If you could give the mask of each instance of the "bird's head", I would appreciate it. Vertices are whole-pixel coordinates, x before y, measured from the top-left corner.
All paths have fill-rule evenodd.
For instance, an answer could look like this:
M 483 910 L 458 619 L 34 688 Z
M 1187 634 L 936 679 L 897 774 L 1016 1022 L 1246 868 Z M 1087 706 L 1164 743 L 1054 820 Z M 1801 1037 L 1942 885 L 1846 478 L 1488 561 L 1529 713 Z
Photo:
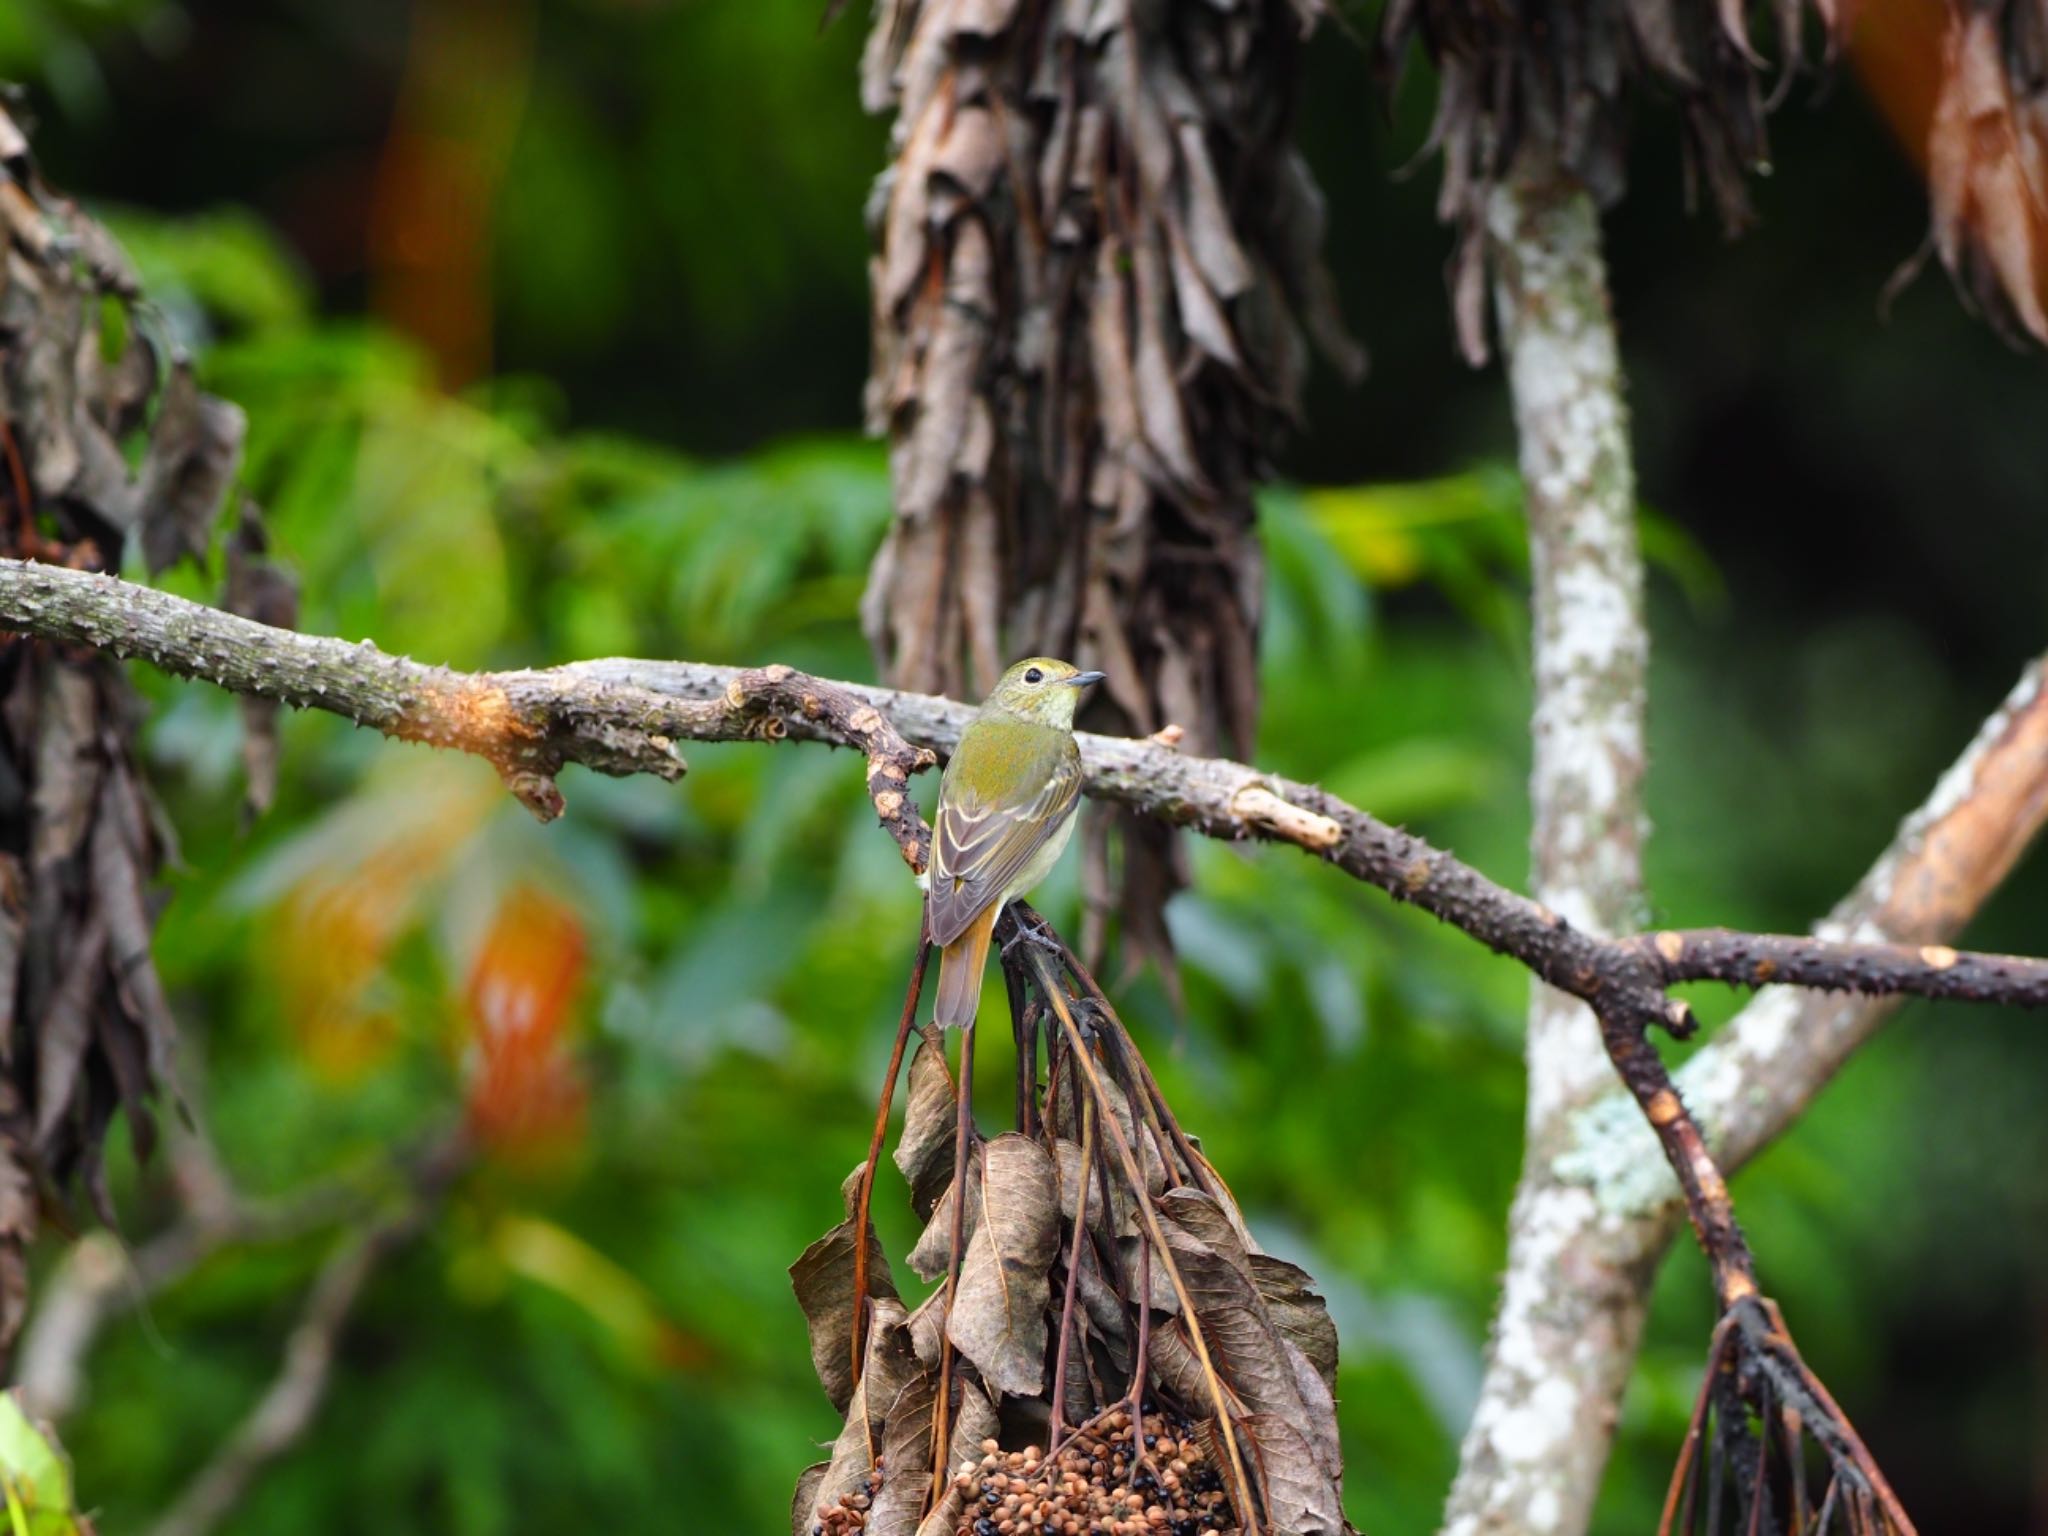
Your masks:
M 1015 663 L 1003 676 L 982 707 L 987 710 L 1061 729 L 1071 729 L 1082 689 L 1104 677 L 1100 671 L 1082 671 L 1069 662 L 1049 657 L 1033 657 Z

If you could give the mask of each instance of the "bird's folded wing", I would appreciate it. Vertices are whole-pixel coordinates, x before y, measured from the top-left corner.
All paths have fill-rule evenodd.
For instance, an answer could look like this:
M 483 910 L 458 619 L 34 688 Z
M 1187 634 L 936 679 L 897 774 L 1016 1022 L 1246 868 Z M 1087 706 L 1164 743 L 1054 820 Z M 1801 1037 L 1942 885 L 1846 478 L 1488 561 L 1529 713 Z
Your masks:
M 1080 791 L 1082 776 L 1078 750 L 1070 742 L 1054 759 L 1046 782 L 1032 798 L 1011 804 L 992 803 L 949 785 L 943 790 L 935 824 L 933 864 L 929 886 L 928 910 L 931 941 L 942 946 L 951 942 L 991 903 L 1000 898 L 1072 812 Z

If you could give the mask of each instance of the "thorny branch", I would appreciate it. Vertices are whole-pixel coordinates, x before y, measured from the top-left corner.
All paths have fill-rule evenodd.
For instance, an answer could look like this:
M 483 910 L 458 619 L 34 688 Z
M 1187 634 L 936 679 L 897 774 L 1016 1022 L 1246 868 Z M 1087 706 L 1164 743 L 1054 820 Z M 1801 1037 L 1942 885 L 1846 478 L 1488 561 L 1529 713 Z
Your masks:
M 394 737 L 477 754 L 499 766 L 523 801 L 555 815 L 562 805 L 551 776 L 570 762 L 615 775 L 646 771 L 674 781 L 686 770 L 677 742 L 802 739 L 856 748 L 869 756 L 869 796 L 911 867 L 922 870 L 930 835 L 903 785 L 955 744 L 973 709 L 949 700 L 816 679 L 779 665 L 754 670 L 611 658 L 546 669 L 467 674 L 389 655 L 372 646 L 278 630 L 112 577 L 0 559 L 0 625 L 50 640 L 89 644 L 239 693 L 336 713 Z M 1222 840 L 1287 842 L 1461 930 L 1600 1012 L 1650 1019 L 1681 1038 L 1695 1027 L 1689 1006 L 1666 996 L 1667 982 L 1697 975 L 1733 979 L 1702 968 L 1759 943 L 1793 985 L 1863 993 L 1909 993 L 2030 1006 L 2048 1002 L 2048 960 L 1974 955 L 1938 947 L 1873 955 L 1872 947 L 1799 936 L 1691 935 L 1701 961 L 1665 956 L 1657 938 L 1599 939 L 1405 830 L 1392 827 L 1321 789 L 1228 760 L 1184 757 L 1162 742 L 1081 735 L 1086 794 Z
M 24 561 L 0 560 L 0 621 L 27 634 L 149 660 L 174 675 L 211 681 L 235 693 L 335 713 L 395 738 L 473 753 L 493 763 L 516 796 L 544 821 L 560 814 L 564 804 L 552 780 L 567 762 L 612 775 L 648 773 L 673 781 L 686 771 L 676 740 L 772 740 L 791 735 L 865 747 L 871 758 L 870 786 L 879 812 L 917 868 L 923 865 L 923 834 L 900 791 L 909 774 L 935 761 L 929 753 L 908 747 L 868 703 L 842 688 L 815 685 L 786 668 L 729 672 L 717 695 L 688 701 L 563 670 L 465 674 L 387 654 L 366 640 L 359 644 L 285 631 L 110 577 Z

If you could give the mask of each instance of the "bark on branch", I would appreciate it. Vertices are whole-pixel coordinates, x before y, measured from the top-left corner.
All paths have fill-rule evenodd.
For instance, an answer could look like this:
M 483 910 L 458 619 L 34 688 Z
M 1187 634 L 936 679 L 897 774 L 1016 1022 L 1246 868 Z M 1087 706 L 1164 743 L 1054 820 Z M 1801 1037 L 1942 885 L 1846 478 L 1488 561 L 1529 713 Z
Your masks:
M 869 757 L 868 788 L 878 813 L 914 868 L 922 868 L 929 835 L 904 783 L 951 748 L 974 711 L 953 701 L 818 679 L 782 666 L 749 669 L 618 659 L 574 663 L 557 668 L 468 674 L 389 655 L 372 646 L 278 630 L 116 578 L 0 559 L 0 627 L 144 658 L 174 675 L 211 681 L 234 692 L 332 712 L 400 738 L 473 753 L 494 762 L 530 806 L 559 811 L 551 775 L 570 762 L 615 775 L 645 771 L 673 781 L 685 771 L 678 742 L 797 739 L 853 747 Z M 1654 1018 L 1681 1035 L 1693 1027 L 1690 1009 L 1666 996 L 1665 960 L 1652 936 L 1608 940 L 1588 933 L 1543 904 L 1505 888 L 1452 856 L 1318 788 L 1224 759 L 1186 757 L 1161 742 L 1080 735 L 1087 794 L 1218 839 L 1287 842 L 1441 919 L 1595 1009 Z M 1974 980 L 1977 1001 L 2032 1004 L 2048 998 L 2048 961 L 1951 953 L 1891 954 L 1877 967 L 1868 946 L 1811 937 L 1726 935 L 1768 947 L 1805 987 L 1947 995 L 1957 969 Z
M 1604 938 L 1325 792 L 1233 761 L 1180 756 L 1169 739 L 1080 738 L 1089 795 L 1216 838 L 1289 843 L 1453 925 L 1610 1021 L 1606 1042 L 1638 1102 L 1617 1095 L 1572 1114 L 1569 1144 L 1545 1152 L 1542 1208 L 1516 1213 L 1532 1262 L 1510 1267 L 1504 1311 L 1542 1312 L 1555 1299 L 1567 1255 L 1574 1275 L 1606 1274 L 1617 1297 L 1639 1297 L 1667 1238 L 1682 1185 L 1711 1252 L 1737 1252 L 1713 1225 L 1715 1194 L 1693 1145 L 1711 1144 L 1729 1170 L 1784 1127 L 1882 1015 L 1886 998 L 1905 993 L 2032 1005 L 2048 1002 L 2048 961 L 1953 952 L 1944 943 L 2007 869 L 2048 811 L 2048 709 L 2038 664 L 1821 937 L 1753 935 L 1714 930 Z M 615 658 L 535 671 L 464 674 L 384 654 L 372 646 L 285 632 L 102 575 L 0 560 L 0 628 L 146 658 L 172 674 L 211 681 L 238 693 L 336 713 L 394 736 L 472 752 L 493 762 L 524 801 L 543 816 L 561 810 L 551 776 L 571 761 L 605 772 L 681 777 L 680 740 L 807 740 L 854 747 L 868 757 L 867 789 L 912 868 L 922 868 L 929 837 L 906 780 L 952 747 L 973 711 L 953 701 L 814 679 L 780 666 L 751 670 Z M 1681 1147 L 1658 1119 L 1667 1080 L 1642 1034 L 1651 1023 L 1684 1034 L 1693 1017 L 1665 988 L 1696 978 L 1756 985 L 1766 973 L 1803 991 L 1774 987 L 1689 1065 L 1678 1081 L 1703 1130 Z M 1625 1381 L 1635 1342 L 1626 1307 L 1599 1374 Z M 1540 1426 L 1541 1393 L 1505 1407 L 1508 1441 Z M 1669 1170 L 1644 1158 L 1648 1138 L 1639 1107 L 1662 1135 Z

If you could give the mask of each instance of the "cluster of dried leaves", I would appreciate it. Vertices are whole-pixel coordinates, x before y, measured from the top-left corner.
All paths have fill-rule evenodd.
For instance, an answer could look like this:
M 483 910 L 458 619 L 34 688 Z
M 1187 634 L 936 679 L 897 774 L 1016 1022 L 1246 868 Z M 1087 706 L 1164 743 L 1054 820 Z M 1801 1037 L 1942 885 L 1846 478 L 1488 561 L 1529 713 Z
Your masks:
M 154 1142 L 153 1100 L 170 1079 L 175 1027 L 150 954 L 150 886 L 170 843 L 135 759 L 136 704 L 118 664 L 102 656 L 12 637 L 0 642 L 0 1349 L 18 1330 L 26 1303 L 25 1247 L 36 1229 L 39 1191 L 80 1185 L 107 1219 L 101 1147 L 116 1109 L 125 1109 L 139 1153 Z M 0 346 L 0 554 L 114 571 L 134 539 L 153 572 L 183 558 L 202 559 L 239 459 L 244 420 L 236 407 L 202 394 L 187 363 L 147 338 L 149 315 L 127 259 L 104 229 L 42 184 L 17 121 L 0 107 Z M 290 586 L 262 560 L 260 530 L 247 514 L 231 554 L 230 604 L 272 620 L 290 620 Z M 252 799 L 267 798 L 268 732 L 251 730 Z
M 1642 87 L 1674 97 L 1682 114 L 1688 198 L 1703 178 L 1728 231 L 1739 232 L 1753 219 L 1746 175 L 1769 165 L 1765 119 L 1805 64 L 1803 0 L 1772 0 L 1778 55 L 1775 82 L 1752 42 L 1743 0 L 1688 5 L 1680 0 L 1530 0 L 1504 7 L 1477 0 L 1394 0 L 1382 14 L 1378 44 L 1382 69 L 1391 79 L 1418 38 L 1440 74 L 1435 120 L 1427 148 L 1443 155 L 1438 215 L 1460 231 L 1450 282 L 1459 344 L 1475 367 L 1487 359 L 1486 292 L 1491 194 L 1520 156 L 1583 187 L 1605 208 L 1624 192 L 1630 116 Z M 1945 0 L 1941 30 L 1934 110 L 1925 132 L 1934 248 L 1962 292 L 2008 338 L 2048 342 L 2048 12 L 2023 0 Z M 1831 52 L 1848 37 L 1853 15 L 1849 0 L 1814 0 L 1811 7 Z M 1897 14 L 1871 25 L 1909 27 Z
M 1518 0 L 1505 6 L 1486 0 L 1394 0 L 1382 14 L 1378 46 L 1384 73 L 1395 78 L 1412 42 L 1419 38 L 1440 75 L 1436 114 L 1428 146 L 1444 158 L 1438 215 L 1460 231 L 1450 279 L 1460 348 L 1475 367 L 1488 359 L 1485 311 L 1490 195 L 1520 156 L 1564 172 L 1607 208 L 1625 189 L 1629 126 L 1638 91 L 1648 86 L 1674 97 L 1682 113 L 1688 199 L 1703 178 L 1728 230 L 1739 231 L 1753 218 L 1745 175 L 1768 164 L 1765 114 L 1802 67 L 1802 0 L 1772 0 L 1781 59 L 1777 88 L 1766 101 L 1763 63 L 1750 38 L 1744 0 Z M 1831 37 L 1837 33 L 1844 0 L 1814 0 Z
M 1959 288 L 2010 340 L 2028 337 L 2048 345 L 2048 9 L 2020 0 L 1950 0 L 1941 61 L 1941 82 L 1928 135 L 1927 161 L 1934 246 Z
M 896 113 L 892 159 L 871 200 L 873 340 L 868 425 L 892 440 L 897 519 L 873 566 L 863 620 L 892 683 L 920 690 L 979 697 L 1016 654 L 1057 653 L 1108 672 L 1100 728 L 1138 736 L 1177 722 L 1198 751 L 1248 752 L 1254 725 L 1262 576 L 1252 498 L 1270 442 L 1298 413 L 1309 336 L 1347 372 L 1363 368 L 1319 262 L 1323 201 L 1287 136 L 1298 52 L 1322 0 L 1163 5 L 1127 0 L 881 0 L 863 64 L 863 95 L 871 111 Z M 1091 910 L 1118 911 L 1133 958 L 1169 955 L 1159 909 L 1177 885 L 1170 832 L 1126 824 L 1122 896 L 1112 903 L 1106 835 L 1099 823 L 1090 837 Z
M 864 1162 L 843 1186 L 847 1219 L 810 1247 L 791 1269 L 819 1379 L 846 1422 L 829 1458 L 802 1475 L 792 1511 L 794 1536 L 861 1528 L 871 1536 L 948 1536 L 980 1530 L 996 1472 L 1020 1457 L 1019 1487 L 1066 1493 L 1059 1529 L 1102 1534 L 1159 1506 L 1159 1525 L 1317 1536 L 1345 1534 L 1333 1392 L 1337 1333 L 1309 1274 L 1258 1249 L 1220 1177 L 1182 1130 L 1100 991 L 1070 952 L 1023 941 L 1006 954 L 1019 1044 L 1017 1128 L 985 1139 L 964 1116 L 940 1037 L 928 1032 L 912 1059 L 904 1124 L 895 1156 L 925 1230 L 906 1261 L 935 1291 L 913 1308 L 902 1299 L 863 1206 Z M 1140 1407 L 1188 1426 L 1193 1452 L 1118 1458 L 1116 1428 L 1142 1418 Z M 1224 1499 L 1175 1507 L 1158 1491 L 1214 1477 Z M 1126 1479 L 1135 1500 L 1092 1487 L 1097 1459 Z M 1039 1024 L 1047 1026 L 1046 1077 L 1038 1080 Z M 858 1373 L 852 1360 L 857 1316 L 864 1340 Z M 971 1079 L 971 1029 L 961 1053 Z

